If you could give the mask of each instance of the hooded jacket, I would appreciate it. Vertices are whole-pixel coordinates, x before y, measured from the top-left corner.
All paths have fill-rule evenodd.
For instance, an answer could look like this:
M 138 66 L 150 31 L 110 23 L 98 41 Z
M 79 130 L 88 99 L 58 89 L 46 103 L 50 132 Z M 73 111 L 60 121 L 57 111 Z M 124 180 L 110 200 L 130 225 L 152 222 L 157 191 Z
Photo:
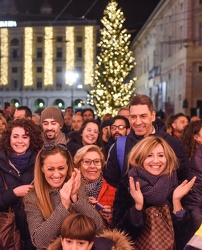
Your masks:
M 95 238 L 92 250 L 134 250 L 132 241 L 131 241 L 130 237 L 123 232 L 120 232 L 116 230 L 111 231 L 109 230 L 105 230 Z M 48 250 L 62 250 L 60 237 L 59 237 L 52 243 L 50 245 L 47 249 Z

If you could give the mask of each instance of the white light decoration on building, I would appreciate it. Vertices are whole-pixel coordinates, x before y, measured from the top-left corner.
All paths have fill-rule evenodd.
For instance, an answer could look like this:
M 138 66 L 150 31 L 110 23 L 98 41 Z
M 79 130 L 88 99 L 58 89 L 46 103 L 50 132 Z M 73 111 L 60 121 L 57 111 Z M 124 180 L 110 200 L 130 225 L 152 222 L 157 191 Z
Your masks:
M 45 27 L 44 32 L 45 30 L 44 41 L 44 86 L 51 85 L 53 85 L 53 27 Z
M 85 33 L 84 50 L 84 84 L 89 85 L 91 85 L 93 82 L 94 64 L 94 52 L 93 47 L 94 49 L 93 38 L 93 26 L 89 26 L 85 27 Z
M 27 28 L 24 28 L 24 86 L 32 86 L 33 84 L 33 48 L 33 28 L 29 27 L 25 27 Z
M 0 85 L 7 85 L 8 83 L 8 29 L 4 28 L 5 29 L 0 29 L 0 42 L 1 46 L 0 55 Z
M 70 26 L 68 27 L 66 27 L 66 72 L 70 72 L 70 71 L 74 70 L 75 64 L 75 48 L 74 31 L 74 27 Z M 68 80 L 66 76 L 66 84 L 68 84 Z

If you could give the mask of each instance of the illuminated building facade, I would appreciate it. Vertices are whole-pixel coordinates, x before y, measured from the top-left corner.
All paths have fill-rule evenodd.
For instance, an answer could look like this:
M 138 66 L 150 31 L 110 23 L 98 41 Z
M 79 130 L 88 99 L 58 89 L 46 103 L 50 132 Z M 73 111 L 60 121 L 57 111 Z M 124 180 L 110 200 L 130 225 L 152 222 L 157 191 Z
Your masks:
M 87 92 L 93 80 L 93 75 L 96 55 L 97 33 L 98 27 L 95 21 L 91 21 L 83 19 L 79 20 L 59 20 L 52 23 L 48 20 L 36 21 L 17 21 L 5 20 L 0 21 L 0 105 L 2 107 L 5 101 L 18 105 L 25 105 L 31 108 L 33 112 L 39 108 L 44 108 L 49 105 L 54 106 L 58 106 L 63 109 L 68 106 L 73 105 L 75 109 L 87 107 Z M 76 72 L 78 77 L 67 81 L 66 74 L 69 72 Z
M 161 110 L 166 112 L 167 116 L 180 112 L 184 112 L 188 115 L 198 115 L 202 116 L 202 31 L 202 0 L 161 0 L 132 43 L 132 48 L 137 63 L 134 75 L 138 77 L 136 84 L 136 93 L 141 93 L 149 95 L 155 103 L 156 111 Z

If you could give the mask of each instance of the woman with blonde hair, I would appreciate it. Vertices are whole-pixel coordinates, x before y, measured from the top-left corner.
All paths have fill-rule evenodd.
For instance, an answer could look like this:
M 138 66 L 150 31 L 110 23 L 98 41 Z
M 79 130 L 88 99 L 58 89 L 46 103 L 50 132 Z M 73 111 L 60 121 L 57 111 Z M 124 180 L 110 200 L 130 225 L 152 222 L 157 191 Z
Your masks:
M 25 208 L 27 215 L 27 219 L 31 237 L 33 243 L 37 249 L 43 249 L 48 247 L 52 240 L 59 236 L 60 230 L 63 222 L 68 215 L 79 212 L 90 216 L 95 222 L 98 231 L 104 228 L 104 224 L 101 216 L 95 210 L 89 202 L 87 197 L 84 191 L 84 187 L 81 186 L 80 171 L 76 169 L 73 169 L 73 164 L 71 156 L 65 145 L 61 144 L 54 145 L 52 144 L 48 144 L 43 146 L 42 150 L 38 153 L 35 164 L 34 179 L 34 188 L 25 198 Z
M 97 209 L 100 213 L 109 227 L 112 219 L 112 210 L 116 189 L 107 183 L 105 179 L 103 178 L 102 173 L 105 161 L 104 156 L 101 150 L 98 146 L 94 145 L 86 145 L 77 151 L 76 155 L 74 157 L 74 163 L 76 167 L 80 170 L 81 174 L 81 179 L 85 187 L 86 192 L 88 197 L 92 204 L 94 204 Z
M 189 218 L 188 212 L 184 210 L 181 203 L 181 199 L 187 194 L 194 184 L 196 178 L 195 177 L 189 182 L 186 180 L 179 185 L 178 184 L 176 169 L 178 165 L 176 155 L 172 149 L 163 138 L 155 136 L 150 136 L 138 142 L 132 149 L 128 157 L 128 175 L 123 179 L 121 184 L 118 188 L 114 205 L 114 221 L 118 229 L 123 230 L 131 234 L 135 242 L 141 238 L 147 221 L 147 209 L 154 206 L 157 207 L 163 207 L 167 210 L 167 214 L 172 215 L 173 224 L 175 233 L 175 239 L 176 249 L 183 249 L 181 240 L 183 236 L 179 225 L 188 226 Z M 150 245 L 150 248 L 157 249 L 157 245 Z M 155 240 L 153 244 L 159 244 Z M 164 243 L 164 238 L 160 241 Z M 143 247 L 137 249 L 147 249 Z M 148 244 L 146 240 L 143 243 Z M 151 239 L 149 238 L 151 244 Z

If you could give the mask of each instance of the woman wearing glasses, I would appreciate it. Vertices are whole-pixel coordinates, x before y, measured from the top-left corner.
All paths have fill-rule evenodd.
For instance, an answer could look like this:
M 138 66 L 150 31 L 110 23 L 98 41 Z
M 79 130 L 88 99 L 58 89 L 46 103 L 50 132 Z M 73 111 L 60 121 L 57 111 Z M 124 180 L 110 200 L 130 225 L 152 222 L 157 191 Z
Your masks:
M 102 218 L 90 204 L 84 190 L 84 186 L 81 186 L 81 177 L 80 172 L 77 168 L 73 173 L 73 163 L 70 154 L 65 145 L 61 144 L 55 145 L 50 144 L 44 146 L 37 156 L 35 164 L 34 177 L 34 188 L 25 198 L 25 207 L 31 238 L 34 245 L 39 249 L 47 248 L 50 243 L 59 235 L 62 223 L 69 214 L 78 212 L 89 216 L 95 221 L 97 230 L 104 229 L 104 224 Z
M 101 139 L 99 123 L 97 120 L 93 119 L 88 119 L 84 121 L 79 131 L 75 131 L 69 134 L 70 141 L 68 142 L 67 147 L 69 148 L 74 147 L 75 143 L 80 146 L 80 148 L 86 145 L 96 145 L 102 149 L 104 154 L 105 154 L 103 144 Z
M 41 129 L 30 120 L 22 118 L 23 119 L 16 119 L 10 122 L 2 133 L 2 137 L 0 141 L 0 212 L 7 212 L 10 207 L 14 211 L 16 220 L 16 224 L 20 232 L 22 241 L 24 246 L 23 249 L 36 249 L 32 246 L 31 242 L 25 214 L 22 199 L 29 191 L 33 187 L 31 184 L 33 180 L 34 176 L 34 166 L 35 160 L 37 153 L 40 149 L 43 142 L 41 136 Z M 4 248 L 0 246 L 0 249 L 11 249 L 5 245 Z
M 74 158 L 74 162 L 76 167 L 80 170 L 81 174 L 81 179 L 85 186 L 85 189 L 90 202 L 95 205 L 96 208 L 100 213 L 104 219 L 108 226 L 110 226 L 112 219 L 112 208 L 114 200 L 116 189 L 108 184 L 102 175 L 102 171 L 104 164 L 104 156 L 99 147 L 92 145 L 87 145 L 78 150 Z

